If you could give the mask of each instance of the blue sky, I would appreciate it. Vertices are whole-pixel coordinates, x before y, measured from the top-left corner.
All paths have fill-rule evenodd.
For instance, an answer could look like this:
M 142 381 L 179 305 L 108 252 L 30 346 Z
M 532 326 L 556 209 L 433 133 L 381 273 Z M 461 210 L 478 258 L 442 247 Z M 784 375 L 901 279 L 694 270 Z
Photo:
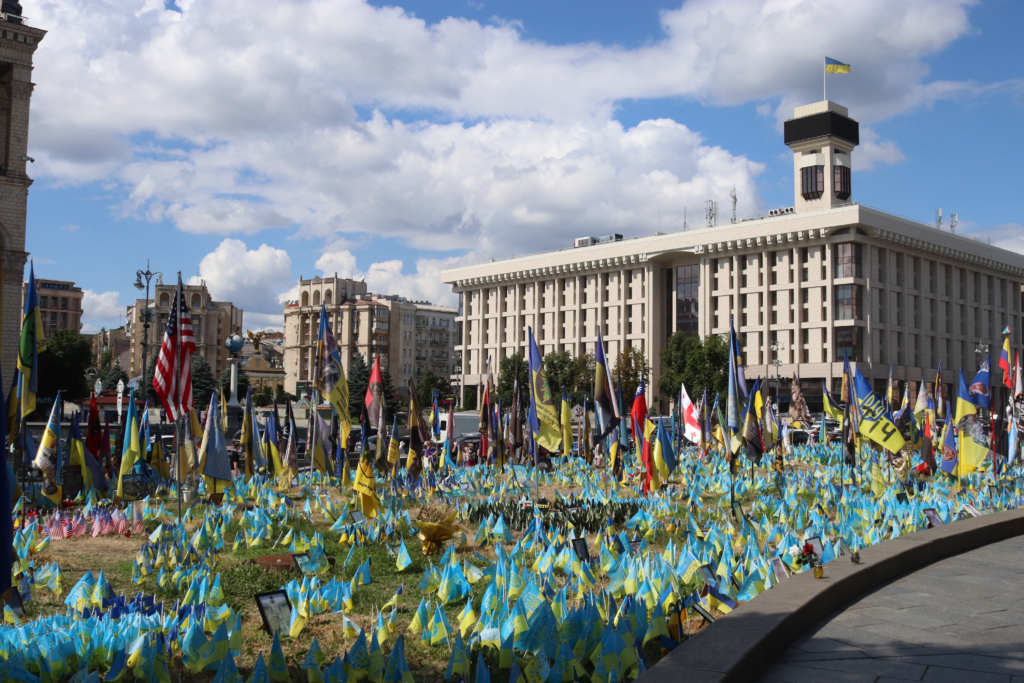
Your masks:
M 274 325 L 293 280 L 327 271 L 366 278 L 372 289 L 446 302 L 451 297 L 439 280 L 440 269 L 497 256 L 553 248 L 583 234 L 640 234 L 681 227 L 684 206 L 691 225 L 700 223 L 703 200 L 713 196 L 726 213 L 730 187 L 738 186 L 741 217 L 792 204 L 791 157 L 781 141 L 781 124 L 795 105 L 821 99 L 821 53 L 852 64 L 852 74 L 829 76 L 829 98 L 847 105 L 862 125 L 864 143 L 855 155 L 854 200 L 928 222 L 937 208 L 959 213 L 961 228 L 1024 251 L 1018 153 L 1023 150 L 1024 48 L 1015 32 L 1024 24 L 1024 4 L 1012 2 L 857 3 L 856 14 L 843 18 L 849 3 L 802 2 L 786 16 L 755 0 L 680 2 L 408 2 L 399 4 L 311 1 L 306 4 L 184 1 L 164 12 L 141 0 L 106 3 L 90 26 L 67 0 L 25 9 L 33 24 L 51 31 L 37 52 L 32 122 L 28 242 L 38 276 L 73 280 L 88 291 L 88 328 L 116 325 L 136 293 L 131 284 L 139 267 L 205 278 L 216 295 L 245 307 L 249 326 Z M 264 5 L 275 21 L 239 28 Z

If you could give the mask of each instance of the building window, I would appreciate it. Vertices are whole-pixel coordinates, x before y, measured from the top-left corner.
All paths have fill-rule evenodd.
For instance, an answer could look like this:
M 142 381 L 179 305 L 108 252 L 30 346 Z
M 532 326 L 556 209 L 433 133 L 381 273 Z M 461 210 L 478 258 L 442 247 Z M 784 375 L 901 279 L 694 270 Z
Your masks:
M 841 285 L 835 287 L 835 320 L 854 320 L 862 318 L 862 305 L 860 289 L 860 285 Z
M 834 168 L 834 188 L 836 197 L 841 200 L 847 200 L 851 195 L 851 173 L 849 167 L 836 165 Z
M 805 200 L 812 200 L 820 198 L 824 192 L 824 166 L 811 166 L 801 169 L 802 185 L 802 195 Z
M 852 361 L 860 361 L 862 350 L 862 328 L 856 327 L 837 327 L 834 334 L 836 351 L 836 358 L 847 357 Z
M 700 265 L 695 265 L 677 266 L 676 278 L 677 300 L 676 332 L 682 332 L 688 336 L 698 334 L 698 297 L 700 281 Z
M 835 251 L 836 257 L 835 278 L 862 278 L 862 245 L 854 243 L 844 243 L 836 245 Z

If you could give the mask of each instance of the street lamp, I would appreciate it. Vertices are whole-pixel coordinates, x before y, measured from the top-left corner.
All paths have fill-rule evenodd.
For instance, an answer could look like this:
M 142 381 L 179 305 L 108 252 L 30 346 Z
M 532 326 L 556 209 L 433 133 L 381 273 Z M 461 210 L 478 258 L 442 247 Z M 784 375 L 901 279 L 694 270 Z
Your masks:
M 151 272 L 148 258 L 146 271 L 137 270 L 137 278 L 133 285 L 140 291 L 144 289 L 146 293 L 145 306 L 142 313 L 143 329 L 142 350 L 143 348 L 141 390 L 145 392 L 148 363 L 148 335 L 151 312 L 149 306 L 149 299 L 150 283 L 153 277 L 158 276 L 162 277 L 162 272 Z M 145 286 L 142 281 L 145 278 Z

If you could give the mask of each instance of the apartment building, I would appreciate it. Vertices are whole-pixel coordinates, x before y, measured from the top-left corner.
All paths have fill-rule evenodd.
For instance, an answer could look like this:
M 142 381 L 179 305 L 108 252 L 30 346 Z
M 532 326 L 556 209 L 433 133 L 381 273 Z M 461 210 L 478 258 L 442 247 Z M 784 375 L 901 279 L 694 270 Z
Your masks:
M 955 383 L 959 367 L 972 376 L 985 354 L 985 345 L 997 355 L 1004 327 L 1012 328 L 1012 344 L 1020 346 L 1024 256 L 963 235 L 854 202 L 852 190 L 854 150 L 859 141 L 859 126 L 842 106 L 826 101 L 798 108 L 783 130 L 794 159 L 795 205 L 733 223 L 624 240 L 619 236 L 579 239 L 576 248 L 452 269 L 442 275 L 460 298 L 455 350 L 462 360 L 461 386 L 481 385 L 487 362 L 527 350 L 527 327 L 532 327 L 542 353 L 566 350 L 573 354 L 593 353 L 599 325 L 610 357 L 627 346 L 642 349 L 652 366 L 649 385 L 656 388 L 661 372 L 661 354 L 671 334 L 727 335 L 732 318 L 744 352 L 747 378 L 799 375 L 810 403 L 820 402 L 822 380 L 836 387 L 845 355 L 878 387 L 883 386 L 892 364 L 894 377 L 917 384 L 924 376 L 931 390 L 937 364 L 942 361 L 946 386 Z
M 325 306 L 341 354 L 343 366 L 348 374 L 352 358 L 361 354 L 369 365 L 375 357 L 380 357 L 382 366 L 388 369 L 400 395 L 408 395 L 410 386 L 429 369 L 442 376 L 451 377 L 454 365 L 454 334 L 456 309 L 414 301 L 395 295 L 369 293 L 365 282 L 335 276 L 299 279 L 299 298 L 285 304 L 285 340 L 284 359 L 286 391 L 298 395 L 309 395 L 313 388 L 316 343 L 319 331 L 321 306 Z
M 214 301 L 204 282 L 198 285 L 183 285 L 185 300 L 188 307 L 197 349 L 194 355 L 202 356 L 210 366 L 217 378 L 228 366 L 229 352 L 223 343 L 230 334 L 243 332 L 243 310 L 228 302 Z M 143 341 L 146 336 L 144 321 L 149 319 L 148 340 L 149 361 L 147 375 L 152 378 L 153 356 L 159 351 L 177 285 L 165 285 L 158 279 L 149 302 L 149 312 L 147 316 L 145 299 L 137 299 L 135 304 L 127 307 L 125 330 L 125 336 L 130 342 L 127 366 L 122 365 L 131 378 L 142 376 Z
M 83 290 L 72 282 L 37 278 L 35 280 L 43 328 L 44 338 L 49 339 L 53 331 L 59 329 L 72 330 L 79 333 L 81 326 Z M 28 283 L 26 279 L 22 287 L 22 311 L 24 304 Z

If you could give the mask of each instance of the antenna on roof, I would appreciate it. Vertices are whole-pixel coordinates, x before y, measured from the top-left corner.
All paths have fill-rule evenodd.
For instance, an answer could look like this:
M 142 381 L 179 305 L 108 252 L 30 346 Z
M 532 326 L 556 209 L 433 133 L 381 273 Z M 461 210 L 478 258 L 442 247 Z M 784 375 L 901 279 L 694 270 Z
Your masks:
M 708 199 L 705 204 L 705 210 L 707 225 L 708 228 L 712 228 L 717 226 L 717 202 L 711 199 Z
M 683 231 L 688 231 L 687 214 L 687 209 L 684 205 L 684 218 Z
M 955 233 L 955 229 L 958 223 L 958 214 L 953 212 L 950 216 L 950 227 L 951 233 Z
M 936 211 L 935 225 L 936 229 L 941 230 L 942 224 L 942 216 L 943 212 L 942 208 L 938 208 Z
M 737 195 L 735 185 L 730 194 L 732 201 L 732 214 L 731 223 L 735 224 L 737 221 L 737 217 L 736 213 L 737 207 Z

